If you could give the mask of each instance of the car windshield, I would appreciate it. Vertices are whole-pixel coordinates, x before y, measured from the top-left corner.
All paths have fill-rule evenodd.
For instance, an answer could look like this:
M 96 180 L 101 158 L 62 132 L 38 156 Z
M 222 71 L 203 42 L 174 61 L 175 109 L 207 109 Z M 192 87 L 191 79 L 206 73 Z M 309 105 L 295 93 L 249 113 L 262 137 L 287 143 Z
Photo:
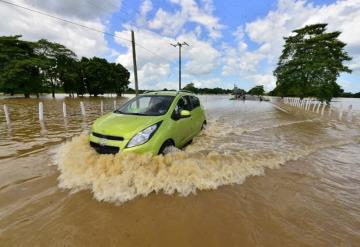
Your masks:
M 174 96 L 170 96 L 148 95 L 143 95 L 135 98 L 131 100 L 115 111 L 115 113 L 127 114 L 134 115 L 157 116 L 164 115 L 168 110 L 174 98 Z

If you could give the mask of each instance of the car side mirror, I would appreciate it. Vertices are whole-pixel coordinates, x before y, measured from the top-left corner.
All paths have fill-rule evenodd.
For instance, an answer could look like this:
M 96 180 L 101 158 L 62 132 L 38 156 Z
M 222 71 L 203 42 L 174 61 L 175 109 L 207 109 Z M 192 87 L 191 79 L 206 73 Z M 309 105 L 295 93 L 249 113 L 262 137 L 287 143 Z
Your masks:
M 191 115 L 190 111 L 186 110 L 181 110 L 180 114 L 180 118 L 186 118 L 191 116 Z

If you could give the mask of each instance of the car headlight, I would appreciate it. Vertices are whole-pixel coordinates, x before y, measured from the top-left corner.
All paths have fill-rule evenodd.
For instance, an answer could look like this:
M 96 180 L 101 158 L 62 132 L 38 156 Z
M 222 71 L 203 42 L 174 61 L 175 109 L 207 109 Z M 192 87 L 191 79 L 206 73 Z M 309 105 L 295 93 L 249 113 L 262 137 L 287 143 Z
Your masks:
M 153 136 L 155 132 L 158 128 L 160 126 L 161 122 L 160 122 L 158 123 L 157 123 L 148 127 L 137 134 L 131 139 L 127 145 L 127 149 L 128 148 L 144 144 L 145 143 Z

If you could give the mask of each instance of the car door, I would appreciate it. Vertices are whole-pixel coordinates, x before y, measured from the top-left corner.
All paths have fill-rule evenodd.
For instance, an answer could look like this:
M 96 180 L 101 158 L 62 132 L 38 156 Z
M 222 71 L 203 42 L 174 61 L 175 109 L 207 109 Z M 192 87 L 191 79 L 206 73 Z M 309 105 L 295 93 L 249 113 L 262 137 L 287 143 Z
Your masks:
M 192 136 L 195 136 L 200 130 L 203 122 L 202 117 L 199 99 L 197 97 L 193 96 L 186 96 L 188 97 L 191 104 L 191 132 Z
M 180 118 L 180 113 L 182 110 L 186 110 L 191 111 L 191 104 L 188 98 L 182 96 L 178 101 L 175 107 L 174 111 L 172 115 L 172 119 L 174 120 L 173 125 L 174 123 L 174 129 L 173 133 L 176 140 L 175 141 L 178 146 L 182 146 L 191 139 L 192 135 L 191 126 L 191 117 L 184 118 Z

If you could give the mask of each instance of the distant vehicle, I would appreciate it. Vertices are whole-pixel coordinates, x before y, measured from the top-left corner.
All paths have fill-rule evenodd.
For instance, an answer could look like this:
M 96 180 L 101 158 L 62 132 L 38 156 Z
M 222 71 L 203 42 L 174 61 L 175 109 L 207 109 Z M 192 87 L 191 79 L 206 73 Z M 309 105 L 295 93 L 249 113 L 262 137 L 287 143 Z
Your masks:
M 118 109 L 99 118 L 93 123 L 91 133 L 89 138 L 90 144 L 98 153 L 107 154 L 114 154 L 120 152 L 130 152 L 143 153 L 150 152 L 154 154 L 162 154 L 167 152 L 171 146 L 181 148 L 191 141 L 201 130 L 206 124 L 206 119 L 205 112 L 198 98 L 190 92 L 184 91 L 156 91 L 142 94 L 130 100 Z

